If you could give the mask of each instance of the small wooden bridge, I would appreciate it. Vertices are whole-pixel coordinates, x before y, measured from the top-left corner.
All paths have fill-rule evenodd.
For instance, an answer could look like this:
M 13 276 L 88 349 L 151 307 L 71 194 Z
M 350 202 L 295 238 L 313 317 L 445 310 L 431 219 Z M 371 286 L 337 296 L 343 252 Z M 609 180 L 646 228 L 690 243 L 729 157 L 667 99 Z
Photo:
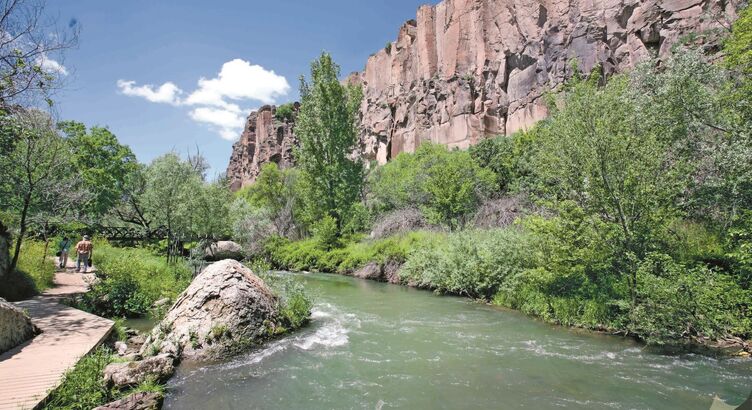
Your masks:
M 19 307 L 26 310 L 36 325 L 41 329 L 42 333 L 31 340 L 0 355 L 0 410 L 31 409 L 37 408 L 60 383 L 65 372 L 73 367 L 81 357 L 93 350 L 108 337 L 114 326 L 114 322 L 58 303 L 60 298 L 87 291 L 88 287 L 83 275 L 74 273 L 71 268 L 69 272 L 57 272 L 55 278 L 56 286 L 36 298 L 14 303 Z

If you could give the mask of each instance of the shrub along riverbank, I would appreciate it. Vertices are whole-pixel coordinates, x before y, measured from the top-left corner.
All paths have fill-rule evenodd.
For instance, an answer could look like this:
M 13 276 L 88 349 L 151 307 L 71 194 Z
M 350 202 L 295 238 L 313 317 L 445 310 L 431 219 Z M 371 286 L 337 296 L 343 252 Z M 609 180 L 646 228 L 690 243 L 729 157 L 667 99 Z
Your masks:
M 93 285 L 91 291 L 70 302 L 75 306 L 98 315 L 116 319 L 115 335 L 121 342 L 127 339 L 122 317 L 136 317 L 149 316 L 156 320 L 160 319 L 179 294 L 188 287 L 193 277 L 192 270 L 183 259 L 168 263 L 165 255 L 157 255 L 144 248 L 120 248 L 103 241 L 96 241 L 94 261 L 100 280 Z M 53 391 L 45 407 L 52 409 L 90 409 L 138 392 L 154 392 L 163 394 L 165 386 L 151 378 L 132 388 L 122 389 L 108 386 L 103 379 L 103 370 L 109 364 L 125 360 L 107 348 L 102 347 L 85 357 L 72 369 L 67 372 L 61 385 Z M 277 298 L 278 321 L 273 333 L 266 337 L 273 338 L 299 328 L 308 322 L 313 302 L 299 281 L 292 277 L 270 274 L 263 269 L 256 272 L 265 282 Z M 226 332 L 234 331 L 218 324 L 216 328 Z M 167 299 L 166 303 L 153 304 L 161 299 Z M 146 356 L 154 353 L 147 350 Z
M 357 137 L 345 129 L 328 152 L 335 152 L 343 170 L 332 175 L 316 173 L 309 168 L 321 162 L 314 151 L 301 152 L 297 169 L 279 170 L 274 163 L 264 167 L 255 184 L 238 194 L 232 215 L 235 235 L 252 255 L 280 269 L 324 271 L 373 277 L 480 299 L 519 310 L 552 322 L 630 335 L 653 344 L 741 344 L 752 337 L 752 101 L 749 94 L 728 91 L 749 88 L 748 48 L 744 40 L 752 12 L 744 10 L 727 44 L 730 57 L 724 65 L 709 63 L 701 52 L 678 44 L 675 54 L 662 62 L 648 61 L 628 73 L 603 78 L 597 68 L 587 78 L 573 65 L 574 78 L 546 97 L 550 116 L 529 130 L 506 137 L 486 139 L 464 152 L 425 142 L 413 153 L 401 153 L 383 166 L 374 166 L 357 178 L 348 161 Z M 301 115 L 336 109 L 321 105 L 314 92 L 301 106 Z M 382 275 L 359 274 L 373 266 L 381 266 Z M 300 139 L 316 138 L 307 128 Z M 382 273 L 391 260 L 388 276 Z

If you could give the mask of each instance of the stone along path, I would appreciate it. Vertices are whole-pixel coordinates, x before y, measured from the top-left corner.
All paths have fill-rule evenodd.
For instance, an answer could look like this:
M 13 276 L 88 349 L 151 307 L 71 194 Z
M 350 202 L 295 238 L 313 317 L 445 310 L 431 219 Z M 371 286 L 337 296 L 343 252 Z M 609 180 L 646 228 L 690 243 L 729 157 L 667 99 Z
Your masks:
M 114 322 L 58 303 L 61 298 L 86 292 L 95 275 L 74 273 L 75 267 L 70 260 L 66 269 L 55 274 L 55 286 L 36 298 L 14 303 L 19 307 L 26 310 L 42 333 L 21 345 L 0 355 L 0 410 L 11 409 L 32 409 L 42 403 L 53 389 L 58 386 L 65 371 L 73 367 L 80 358 L 102 343 L 113 329 Z

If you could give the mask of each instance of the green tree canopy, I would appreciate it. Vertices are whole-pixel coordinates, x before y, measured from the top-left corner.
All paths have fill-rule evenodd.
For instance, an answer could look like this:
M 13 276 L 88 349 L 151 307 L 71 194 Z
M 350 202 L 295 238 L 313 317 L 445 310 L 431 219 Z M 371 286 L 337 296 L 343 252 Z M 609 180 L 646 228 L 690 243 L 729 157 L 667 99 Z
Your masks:
M 87 131 L 85 124 L 72 121 L 65 121 L 57 125 L 67 136 L 71 149 L 73 165 L 84 181 L 94 196 L 93 200 L 89 203 L 87 211 L 90 216 L 97 217 L 105 214 L 122 199 L 128 174 L 135 171 L 137 167 L 136 157 L 128 146 L 120 144 L 116 136 L 106 128 L 98 127 L 92 127 Z
M 353 206 L 358 200 L 361 194 L 363 179 L 363 164 L 352 156 L 358 142 L 357 123 L 357 110 L 362 97 L 362 90 L 358 87 L 343 85 L 339 80 L 339 68 L 328 53 L 323 53 L 320 57 L 312 62 L 310 83 L 301 77 L 300 93 L 302 102 L 296 123 L 296 133 L 301 143 L 296 153 L 296 159 L 301 175 L 301 186 L 303 193 L 305 217 L 308 222 L 316 221 L 327 215 L 334 219 L 339 231 L 344 226 Z

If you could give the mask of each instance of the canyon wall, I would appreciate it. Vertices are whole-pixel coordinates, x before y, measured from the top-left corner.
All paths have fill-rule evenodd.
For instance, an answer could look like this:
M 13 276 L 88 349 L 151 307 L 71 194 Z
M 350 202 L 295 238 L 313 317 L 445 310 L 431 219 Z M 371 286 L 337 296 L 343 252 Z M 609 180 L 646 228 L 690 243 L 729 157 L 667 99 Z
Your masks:
M 714 0 L 672 0 L 654 1 L 618 0 L 446 0 L 434 6 L 421 6 L 415 19 L 403 24 L 395 41 L 369 58 L 364 71 L 353 75 L 350 80 L 362 83 L 365 97 L 361 107 L 362 121 L 361 140 L 365 157 L 383 163 L 403 151 L 412 152 L 423 141 L 432 141 L 453 147 L 466 148 L 485 136 L 509 134 L 528 127 L 547 114 L 541 95 L 572 75 L 571 60 L 576 59 L 582 71 L 589 72 L 598 65 L 606 75 L 630 68 L 649 56 L 666 57 L 675 43 L 685 34 L 716 29 L 735 16 L 736 2 Z
M 579 69 L 587 73 L 597 66 L 607 75 L 634 67 L 636 63 L 650 57 L 664 58 L 670 54 L 672 46 L 690 33 L 705 34 L 691 40 L 710 48 L 716 45 L 724 25 L 735 18 L 739 0 L 445 0 L 434 6 L 425 5 L 418 10 L 416 19 L 403 24 L 396 39 L 368 59 L 364 71 L 351 74 L 347 80 L 363 85 L 364 97 L 360 110 L 361 130 L 361 151 L 364 158 L 384 163 L 401 152 L 412 152 L 424 141 L 431 141 L 453 147 L 465 148 L 488 136 L 508 134 L 528 127 L 547 115 L 542 95 L 572 75 L 572 60 L 577 60 Z
M 262 165 L 269 162 L 273 162 L 284 168 L 291 166 L 293 162 L 293 149 L 297 144 L 297 139 L 294 134 L 294 121 L 290 118 L 277 118 L 276 112 L 277 107 L 268 105 L 262 107 L 257 111 L 252 112 L 247 119 L 246 124 L 239 140 L 234 144 L 226 175 L 233 191 L 237 190 L 252 183 L 259 173 Z M 295 103 L 292 110 L 297 111 L 299 105 Z

